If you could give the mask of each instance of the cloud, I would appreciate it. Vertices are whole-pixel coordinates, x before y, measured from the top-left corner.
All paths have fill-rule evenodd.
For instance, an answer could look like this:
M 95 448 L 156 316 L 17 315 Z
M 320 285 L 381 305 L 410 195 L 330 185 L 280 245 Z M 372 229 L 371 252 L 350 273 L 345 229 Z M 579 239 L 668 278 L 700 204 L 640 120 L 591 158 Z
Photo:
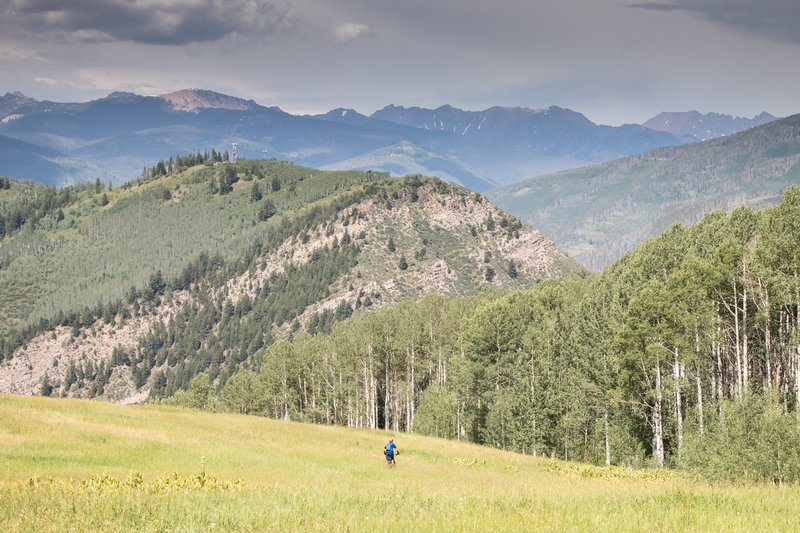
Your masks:
M 40 60 L 44 59 L 35 51 L 27 48 L 15 46 L 13 47 L 8 47 L 0 45 L 0 59 L 19 60 L 29 60 L 31 59 Z
M 46 84 L 56 86 L 54 85 L 59 85 L 63 82 L 50 78 L 44 77 L 36 77 L 35 76 L 34 81 Z
M 73 42 L 129 41 L 147 44 L 182 45 L 191 43 L 216 41 L 232 34 L 256 37 L 273 32 L 286 23 L 289 15 L 288 0 L 69 0 L 0 0 L 0 9 L 5 25 L 13 24 L 40 35 Z
M 796 0 L 760 0 L 756 2 L 749 0 L 669 0 L 660 2 L 646 2 L 626 5 L 630 7 L 663 12 L 684 11 L 709 21 L 734 28 L 772 41 L 800 45 L 800 3 Z
M 359 23 L 350 22 L 334 27 L 334 34 L 335 38 L 338 43 L 344 43 L 355 39 L 360 36 L 369 34 L 370 30 L 367 26 Z

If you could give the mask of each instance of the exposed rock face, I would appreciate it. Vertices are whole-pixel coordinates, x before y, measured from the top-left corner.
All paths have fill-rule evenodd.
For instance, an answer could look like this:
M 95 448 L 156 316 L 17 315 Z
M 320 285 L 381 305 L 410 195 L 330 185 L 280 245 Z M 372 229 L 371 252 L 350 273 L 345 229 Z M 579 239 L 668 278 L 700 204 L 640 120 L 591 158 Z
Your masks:
M 163 99 L 171 103 L 174 109 L 178 111 L 192 112 L 196 112 L 200 109 L 222 109 L 242 111 L 252 110 L 259 107 L 254 101 L 243 99 L 206 90 L 194 89 L 185 89 L 166 94 L 158 95 Z
M 343 302 L 350 304 L 363 296 L 370 296 L 372 310 L 396 302 L 402 298 L 432 292 L 457 296 L 471 294 L 487 284 L 513 289 L 529 287 L 540 279 L 565 276 L 580 267 L 538 230 L 521 224 L 481 196 L 452 184 L 429 182 L 411 192 L 407 190 L 395 196 L 388 195 L 369 197 L 343 210 L 339 216 L 306 232 L 307 241 L 291 238 L 264 255 L 242 274 L 232 278 L 216 289 L 174 291 L 153 302 L 128 306 L 129 319 L 123 320 L 118 316 L 109 324 L 99 320 L 89 328 L 74 329 L 58 326 L 36 337 L 15 351 L 12 358 L 0 364 L 0 393 L 28 395 L 40 394 L 45 379 L 52 384 L 63 384 L 69 368 L 110 368 L 115 347 L 133 354 L 142 338 L 158 328 L 165 328 L 186 303 L 195 304 L 204 299 L 220 309 L 229 303 L 234 306 L 245 296 L 255 299 L 259 287 L 265 286 L 272 276 L 282 274 L 289 265 L 298 267 L 314 260 L 314 252 L 324 247 L 334 247 L 349 239 L 359 245 L 358 265 L 331 284 L 326 297 L 309 305 L 297 318 L 301 325 L 318 312 L 333 310 Z M 118 403 L 135 403 L 147 400 L 153 377 L 139 389 L 135 388 L 129 366 L 117 365 L 113 369 L 102 393 L 92 393 L 87 385 L 69 387 L 68 396 L 96 396 Z M 289 335 L 289 323 L 272 331 L 277 337 Z M 490 264 L 497 273 L 490 281 L 486 281 L 484 274 Z M 509 261 L 514 262 L 517 274 L 513 277 L 507 274 Z M 400 256 L 408 259 L 408 269 L 397 268 Z M 396 248 L 391 252 L 386 245 L 391 238 Z M 165 363 L 152 369 L 153 373 L 166 368 Z

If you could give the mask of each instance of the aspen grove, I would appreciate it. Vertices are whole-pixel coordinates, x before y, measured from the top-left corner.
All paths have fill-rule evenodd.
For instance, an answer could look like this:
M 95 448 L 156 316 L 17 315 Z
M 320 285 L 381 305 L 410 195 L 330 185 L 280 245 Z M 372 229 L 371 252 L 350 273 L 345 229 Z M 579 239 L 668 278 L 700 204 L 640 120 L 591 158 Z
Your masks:
M 800 277 L 800 188 L 792 186 L 779 204 L 759 212 L 746 208 L 707 214 L 696 226 L 675 225 L 660 236 L 651 238 L 599 274 L 542 282 L 528 291 L 504 292 L 488 288 L 479 296 L 457 299 L 434 295 L 361 314 L 334 324 L 330 333 L 299 333 L 264 349 L 252 367 L 235 373 L 220 391 L 220 406 L 229 410 L 292 420 L 413 432 L 481 443 L 503 449 L 595 463 L 684 467 L 711 477 L 787 482 L 800 480 Z M 172 399 L 179 404 L 193 394 L 210 392 L 207 379 Z

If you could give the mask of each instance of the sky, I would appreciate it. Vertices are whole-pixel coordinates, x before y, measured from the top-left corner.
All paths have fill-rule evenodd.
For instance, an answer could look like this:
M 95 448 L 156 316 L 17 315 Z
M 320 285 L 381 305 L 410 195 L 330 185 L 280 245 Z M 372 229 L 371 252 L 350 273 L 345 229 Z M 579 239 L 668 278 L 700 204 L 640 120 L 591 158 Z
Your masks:
M 41 100 L 86 101 L 120 90 L 153 96 L 186 88 L 208 89 L 248 99 L 296 114 L 319 113 L 344 106 L 368 115 L 388 104 L 427 107 L 447 104 L 478 111 L 496 105 L 541 108 L 553 105 L 572 109 L 601 124 L 641 123 L 662 111 L 695 110 L 751 117 L 764 110 L 780 117 L 800 112 L 800 0 L 663 0 L 655 1 L 571 0 L 143 0 L 0 0 L 0 94 L 17 91 Z

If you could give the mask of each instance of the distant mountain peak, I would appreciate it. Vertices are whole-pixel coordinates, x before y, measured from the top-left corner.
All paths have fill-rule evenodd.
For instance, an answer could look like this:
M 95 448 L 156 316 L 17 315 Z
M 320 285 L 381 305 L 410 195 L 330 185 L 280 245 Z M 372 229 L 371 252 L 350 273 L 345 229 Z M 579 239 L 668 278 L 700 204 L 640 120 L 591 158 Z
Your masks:
M 7 92 L 0 100 L 4 103 L 9 104 L 13 103 L 18 104 L 31 102 L 35 102 L 36 100 L 25 95 L 19 91 L 15 91 L 12 93 Z
M 692 141 L 702 141 L 714 138 L 731 135 L 779 119 L 765 111 L 750 119 L 743 117 L 735 117 L 731 115 L 712 112 L 703 114 L 696 110 L 683 112 L 663 112 L 648 120 L 641 125 L 647 128 L 670 133 L 684 139 Z
M 201 109 L 223 109 L 241 111 L 251 110 L 260 107 L 254 100 L 248 100 L 208 90 L 198 89 L 184 89 L 175 92 L 159 95 L 159 97 L 170 103 L 175 111 L 193 112 L 197 112 Z
M 121 91 L 115 91 L 111 93 L 105 98 L 111 99 L 128 98 L 137 97 L 136 93 Z
M 336 108 L 324 114 L 320 115 L 314 115 L 318 118 L 327 117 L 346 118 L 359 117 L 367 118 L 353 109 L 347 108 Z

